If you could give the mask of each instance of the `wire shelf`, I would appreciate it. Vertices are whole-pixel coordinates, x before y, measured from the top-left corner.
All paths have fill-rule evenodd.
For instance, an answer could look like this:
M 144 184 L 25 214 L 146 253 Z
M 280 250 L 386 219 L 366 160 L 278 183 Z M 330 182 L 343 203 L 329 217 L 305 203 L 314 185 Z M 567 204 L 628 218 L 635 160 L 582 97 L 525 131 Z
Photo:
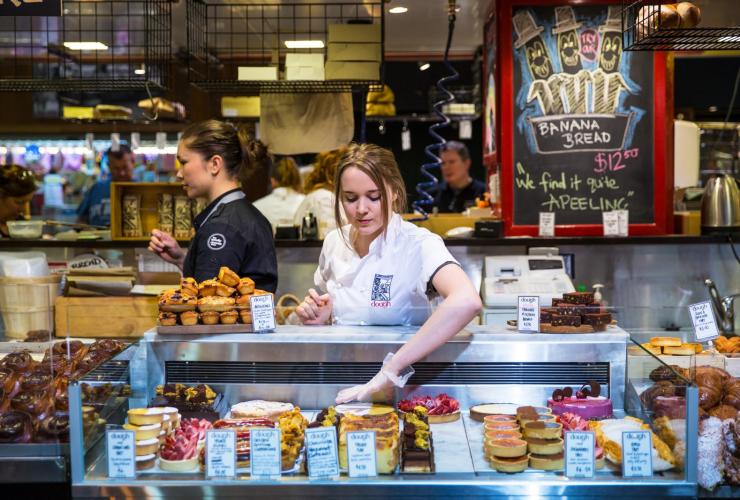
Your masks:
M 190 83 L 203 90 L 220 93 L 232 92 L 245 93 L 316 93 L 382 90 L 382 80 L 238 80 L 239 67 L 269 66 L 281 69 L 287 53 L 313 54 L 325 54 L 328 46 L 328 25 L 333 24 L 379 24 L 381 35 L 381 56 L 380 65 L 382 69 L 384 20 L 383 2 L 356 0 L 330 3 L 308 2 L 288 0 L 278 3 L 241 3 L 237 1 L 203 0 L 187 0 L 188 56 L 188 73 Z M 288 48 L 284 42 L 296 40 L 322 41 L 323 47 L 294 49 Z
M 666 18 L 661 15 L 661 2 L 657 0 L 646 0 L 630 1 L 622 0 L 622 23 L 623 45 L 625 50 L 638 51 L 690 51 L 713 50 L 740 50 L 740 27 L 709 27 L 677 28 L 673 25 L 667 26 Z
M 64 16 L 28 16 L 0 17 L 0 91 L 117 91 L 143 89 L 147 87 L 165 89 L 169 86 L 171 50 L 171 0 L 111 0 L 96 2 L 77 0 L 64 0 Z M 79 44 L 97 42 L 97 48 Z

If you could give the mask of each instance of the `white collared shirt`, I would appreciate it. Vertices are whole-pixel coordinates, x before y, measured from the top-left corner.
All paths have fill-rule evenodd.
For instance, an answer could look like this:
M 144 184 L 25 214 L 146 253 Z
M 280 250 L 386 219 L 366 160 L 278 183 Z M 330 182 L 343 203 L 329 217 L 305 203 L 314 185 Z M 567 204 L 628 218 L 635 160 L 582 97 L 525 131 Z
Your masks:
M 270 222 L 273 229 L 273 234 L 277 225 L 293 225 L 294 218 L 298 208 L 305 199 L 305 195 L 301 194 L 290 188 L 284 187 L 278 187 L 273 189 L 272 193 L 255 201 L 253 204 Z
M 434 274 L 446 264 L 453 263 L 459 265 L 450 253 L 439 236 L 403 220 L 400 215 L 393 213 L 384 238 L 382 234 L 371 243 L 368 254 L 361 258 L 350 244 L 350 225 L 342 226 L 343 240 L 338 230 L 331 231 L 324 241 L 318 268 L 315 273 L 314 280 L 316 287 L 331 294 L 333 302 L 333 319 L 336 324 L 367 325 L 422 325 L 431 313 L 431 304 L 427 292 Z

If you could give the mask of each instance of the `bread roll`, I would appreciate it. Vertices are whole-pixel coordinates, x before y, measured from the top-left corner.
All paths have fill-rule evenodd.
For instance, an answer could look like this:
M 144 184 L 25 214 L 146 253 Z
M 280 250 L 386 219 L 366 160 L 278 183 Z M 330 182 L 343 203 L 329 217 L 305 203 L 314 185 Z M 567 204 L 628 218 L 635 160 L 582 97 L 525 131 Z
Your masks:
M 701 12 L 698 7 L 690 2 L 679 2 L 675 8 L 679 17 L 679 28 L 692 28 L 698 26 L 701 20 Z
M 671 5 L 650 5 L 641 8 L 638 12 L 636 23 L 637 34 L 639 38 L 647 36 L 659 29 L 674 29 L 678 27 L 681 21 L 681 18 L 678 13 L 675 6 Z

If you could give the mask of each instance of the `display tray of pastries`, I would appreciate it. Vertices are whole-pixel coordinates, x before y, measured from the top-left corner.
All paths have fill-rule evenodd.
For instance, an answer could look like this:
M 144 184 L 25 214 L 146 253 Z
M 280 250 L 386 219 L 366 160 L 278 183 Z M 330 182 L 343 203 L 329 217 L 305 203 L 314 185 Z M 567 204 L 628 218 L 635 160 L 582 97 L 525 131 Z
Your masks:
M 427 418 L 430 423 L 436 424 L 457 421 L 460 417 L 460 410 L 459 401 L 443 393 L 435 397 L 427 396 L 416 396 L 409 399 L 401 400 L 398 404 L 398 409 L 402 414 L 414 412 L 417 406 L 421 406 L 427 410 Z
M 197 283 L 193 278 L 182 278 L 180 287 L 161 292 L 158 302 L 159 310 L 157 329 L 158 334 L 206 334 L 229 333 L 252 333 L 252 320 L 250 298 L 255 295 L 271 294 L 263 290 L 256 289 L 254 281 L 247 277 L 240 277 L 228 267 L 222 266 L 219 271 L 218 277 Z
M 155 388 L 156 395 L 150 402 L 149 407 L 175 407 L 183 418 L 192 418 L 203 419 L 213 423 L 226 413 L 226 405 L 222 394 L 214 391 L 206 384 L 200 384 L 192 386 L 177 383 L 160 385 Z

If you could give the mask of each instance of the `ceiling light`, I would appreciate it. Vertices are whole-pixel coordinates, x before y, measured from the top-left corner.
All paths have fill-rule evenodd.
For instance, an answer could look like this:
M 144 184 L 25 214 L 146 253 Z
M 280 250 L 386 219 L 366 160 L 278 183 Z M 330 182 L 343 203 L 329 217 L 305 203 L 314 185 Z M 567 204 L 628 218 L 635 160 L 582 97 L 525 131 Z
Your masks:
M 324 42 L 320 40 L 289 40 L 284 42 L 286 47 L 292 49 L 313 49 L 324 48 Z
M 421 63 L 419 66 L 419 70 L 421 71 L 425 71 L 429 69 L 430 67 L 430 63 Z
M 713 113 L 718 111 L 718 107 L 713 105 L 714 106 L 709 106 L 708 110 Z
M 408 12 L 408 8 L 401 6 L 397 6 L 399 7 L 393 7 L 389 9 L 389 13 L 394 14 L 400 14 Z
M 134 74 L 139 75 L 145 75 L 146 73 L 145 65 L 143 64 L 142 63 L 138 69 L 137 67 L 134 71 Z
M 63 42 L 65 47 L 71 50 L 76 50 L 83 51 L 87 50 L 91 51 L 96 50 L 108 50 L 108 46 L 100 42 Z

